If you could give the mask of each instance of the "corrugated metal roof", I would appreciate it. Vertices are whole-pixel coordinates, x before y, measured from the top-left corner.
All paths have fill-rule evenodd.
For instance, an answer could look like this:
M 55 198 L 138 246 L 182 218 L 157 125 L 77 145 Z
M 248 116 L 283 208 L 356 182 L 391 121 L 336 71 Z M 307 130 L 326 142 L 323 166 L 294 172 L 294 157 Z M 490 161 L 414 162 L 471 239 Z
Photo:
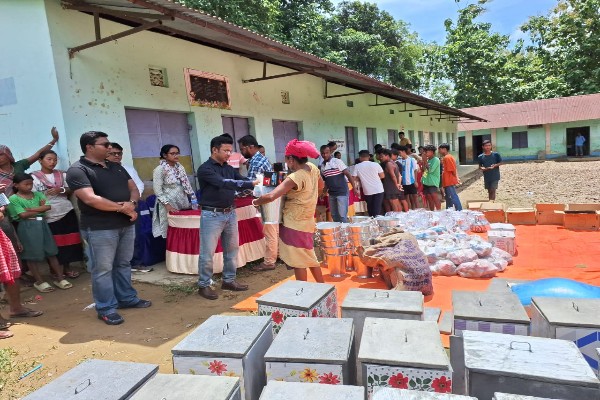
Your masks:
M 345 86 L 349 88 L 374 94 L 393 100 L 400 101 L 444 114 L 468 119 L 481 120 L 481 118 L 385 83 L 360 73 L 327 61 L 213 16 L 184 6 L 171 0 L 62 0 L 64 7 L 91 13 L 93 8 L 102 9 L 100 16 L 133 26 L 138 26 L 153 20 L 152 16 L 169 15 L 173 20 L 164 20 L 161 26 L 150 30 L 218 48 L 241 55 L 248 58 L 286 67 L 298 71 L 304 71 L 311 75 L 320 77 L 329 82 Z M 146 18 L 141 13 L 152 14 Z
M 528 101 L 515 103 L 500 104 L 462 109 L 463 112 L 475 114 L 487 120 L 486 122 L 459 123 L 459 131 L 523 126 L 600 119 L 600 93 L 596 94 Z

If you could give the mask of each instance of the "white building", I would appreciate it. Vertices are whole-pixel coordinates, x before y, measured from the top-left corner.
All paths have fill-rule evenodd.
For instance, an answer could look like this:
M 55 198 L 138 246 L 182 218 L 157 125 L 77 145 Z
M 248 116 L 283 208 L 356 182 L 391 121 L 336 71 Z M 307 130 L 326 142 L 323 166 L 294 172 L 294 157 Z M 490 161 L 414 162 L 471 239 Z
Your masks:
M 17 159 L 28 156 L 48 141 L 50 127 L 56 126 L 62 134 L 57 148 L 63 169 L 81 156 L 79 137 L 84 131 L 99 130 L 109 133 L 109 140 L 119 142 L 126 150 L 124 162 L 133 162 L 143 179 L 151 179 L 151 172 L 158 162 L 159 147 L 167 143 L 177 144 L 182 150 L 182 162 L 190 174 L 209 156 L 209 140 L 225 131 L 237 137 L 251 132 L 264 145 L 270 160 L 282 161 L 283 146 L 294 136 L 313 141 L 318 145 L 333 139 L 339 141 L 344 159 L 352 161 L 360 149 L 398 141 L 396 132 L 403 129 L 414 143 L 456 143 L 457 119 L 476 117 L 378 81 L 168 0 L 21 0 L 0 2 L 0 116 L 0 143 L 10 146 Z M 195 93 L 191 100 L 188 87 Z

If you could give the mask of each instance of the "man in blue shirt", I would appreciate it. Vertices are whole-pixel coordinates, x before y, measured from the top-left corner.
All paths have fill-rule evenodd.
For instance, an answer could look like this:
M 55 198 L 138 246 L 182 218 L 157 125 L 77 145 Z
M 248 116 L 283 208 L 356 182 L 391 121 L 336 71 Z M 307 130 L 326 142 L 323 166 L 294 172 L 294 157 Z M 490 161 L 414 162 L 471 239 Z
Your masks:
M 213 259 L 217 244 L 220 238 L 223 250 L 223 260 L 222 289 L 236 291 L 244 291 L 248 289 L 247 285 L 240 284 L 235 280 L 238 261 L 239 240 L 237 218 L 234 203 L 235 194 L 236 190 L 251 189 L 259 182 L 246 179 L 226 163 L 233 151 L 233 138 L 222 135 L 212 139 L 210 143 L 211 157 L 198 168 L 197 177 L 202 193 L 199 203 L 201 207 L 200 236 L 200 252 L 198 265 L 199 275 L 198 283 L 200 296 L 210 300 L 216 300 L 219 296 L 210 286 L 213 273 Z
M 502 159 L 499 153 L 492 151 L 492 144 L 490 140 L 484 140 L 482 145 L 483 153 L 478 156 L 479 165 L 484 177 L 484 184 L 485 188 L 488 192 L 488 197 L 490 201 L 494 201 L 496 197 L 496 192 L 500 178 L 500 172 L 499 167 L 502 163 Z
M 583 148 L 586 140 L 584 136 L 579 132 L 578 131 L 576 138 L 575 137 L 576 156 L 581 156 L 581 158 L 584 154 L 584 150 Z

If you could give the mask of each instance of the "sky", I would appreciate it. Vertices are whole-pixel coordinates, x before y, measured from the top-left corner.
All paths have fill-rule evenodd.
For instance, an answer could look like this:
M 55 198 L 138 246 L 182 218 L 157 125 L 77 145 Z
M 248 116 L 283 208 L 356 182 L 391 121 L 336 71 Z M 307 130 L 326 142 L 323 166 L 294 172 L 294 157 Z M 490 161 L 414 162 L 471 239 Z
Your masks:
M 464 0 L 458 4 L 453 0 L 368 0 L 369 2 L 378 4 L 379 8 L 392 14 L 396 19 L 400 19 L 410 24 L 410 29 L 417 32 L 422 39 L 429 42 L 434 41 L 440 44 L 445 43 L 445 32 L 444 21 L 448 18 L 456 19 L 458 9 L 473 1 L 468 2 Z M 512 42 L 524 36 L 518 28 L 531 16 L 538 15 L 545 15 L 556 4 L 558 0 L 493 0 L 485 6 L 489 10 L 481 17 L 481 21 L 492 23 L 492 31 L 510 35 Z M 342 0 L 333 0 L 337 4 Z

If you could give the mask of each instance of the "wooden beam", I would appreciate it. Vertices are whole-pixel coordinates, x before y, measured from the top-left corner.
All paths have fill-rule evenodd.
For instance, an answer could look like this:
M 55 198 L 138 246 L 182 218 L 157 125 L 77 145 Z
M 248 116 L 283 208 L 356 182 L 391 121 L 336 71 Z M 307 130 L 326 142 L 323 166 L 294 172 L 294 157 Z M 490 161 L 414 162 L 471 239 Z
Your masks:
M 154 28 L 163 24 L 161 20 L 156 21 L 150 22 L 134 28 L 112 35 L 107 37 L 103 39 L 97 40 L 78 46 L 68 49 L 70 59 L 74 57 L 75 53 L 93 47 L 116 40 L 133 34 Z
M 93 16 L 94 16 L 95 37 L 97 41 L 101 39 L 100 21 L 98 12 L 94 12 Z

